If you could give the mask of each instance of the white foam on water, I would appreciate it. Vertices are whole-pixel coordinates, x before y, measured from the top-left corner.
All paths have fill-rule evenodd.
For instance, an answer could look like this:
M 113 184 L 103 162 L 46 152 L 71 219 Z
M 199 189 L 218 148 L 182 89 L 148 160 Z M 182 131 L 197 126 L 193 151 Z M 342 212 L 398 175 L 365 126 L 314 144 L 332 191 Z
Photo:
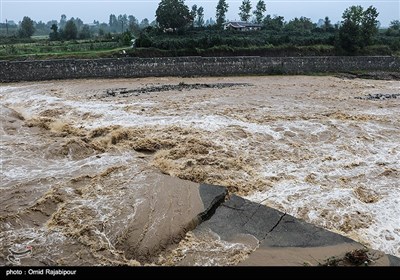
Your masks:
M 377 202 L 373 203 L 365 203 L 357 199 L 351 189 L 343 188 L 323 188 L 319 186 L 295 181 L 286 181 L 275 184 L 272 188 L 267 191 L 254 193 L 246 198 L 252 201 L 276 207 L 279 206 L 279 209 L 293 216 L 302 218 L 316 225 L 334 230 L 336 225 L 344 222 L 343 218 L 347 215 L 357 215 L 357 212 L 365 214 L 372 218 L 371 223 L 364 227 L 352 231 L 351 237 L 358 239 L 361 242 L 384 252 L 399 256 L 400 252 L 400 189 L 392 189 Z M 331 214 L 330 217 L 334 217 L 338 220 L 332 221 L 327 220 L 322 215 L 327 215 L 324 210 Z M 301 209 L 307 209 L 305 216 L 301 215 Z M 341 233 L 338 229 L 337 232 Z
M 10 248 L 16 250 L 16 251 L 23 250 L 28 246 L 32 246 L 32 254 L 30 257 L 40 260 L 45 260 L 52 257 L 57 256 L 62 252 L 62 245 L 65 241 L 68 238 L 59 231 L 49 231 L 45 228 L 28 228 L 14 229 L 4 231 L 0 233 L 0 242 L 5 250 Z
M 119 155 L 115 155 L 107 153 L 103 153 L 98 155 L 75 161 L 67 158 L 55 160 L 47 160 L 39 157 L 37 158 L 22 158 L 20 159 L 14 158 L 3 164 L 4 169 L 3 171 L 3 175 L 7 181 L 27 181 L 35 179 L 52 177 L 57 178 L 63 178 L 75 176 L 75 177 L 89 172 L 89 174 L 94 170 L 104 170 L 108 167 L 120 164 L 124 165 L 131 160 L 133 155 L 130 153 L 126 153 Z M 21 162 L 25 164 L 21 166 Z
M 157 115 L 139 115 L 126 110 L 126 106 L 157 106 L 156 102 L 137 103 L 117 102 L 113 100 L 86 100 L 80 101 L 46 95 L 37 87 L 32 89 L 31 85 L 22 86 L 0 86 L 1 100 L 7 106 L 14 108 L 28 118 L 36 116 L 45 109 L 62 107 L 68 109 L 66 119 L 75 126 L 89 129 L 118 125 L 125 127 L 164 126 L 176 125 L 215 133 L 215 137 L 209 139 L 227 150 L 234 150 L 241 154 L 245 153 L 260 164 L 259 173 L 263 178 L 280 177 L 267 190 L 251 194 L 247 199 L 276 207 L 296 217 L 303 218 L 317 225 L 340 232 L 338 228 L 343 222 L 346 216 L 353 215 L 358 216 L 357 211 L 371 220 L 362 227 L 343 233 L 375 248 L 400 257 L 400 190 L 399 177 L 380 175 L 386 169 L 400 170 L 400 147 L 398 135 L 399 125 L 392 122 L 387 123 L 380 121 L 356 121 L 335 119 L 285 120 L 270 121 L 264 124 L 243 121 L 216 113 L 201 113 L 197 109 L 202 103 L 193 104 L 193 108 L 177 113 L 177 109 L 170 109 Z M 101 154 L 101 159 L 94 156 L 82 160 L 74 161 L 69 159 L 55 160 L 47 160 L 43 158 L 27 158 L 22 150 L 14 153 L 13 157 L 1 158 L 3 178 L 9 181 L 28 181 L 37 178 L 75 176 L 88 170 L 104 170 L 109 166 L 129 164 L 133 155 L 129 153 L 119 155 Z M 110 209 L 102 206 L 108 202 L 105 198 L 97 197 L 95 203 L 91 200 L 82 200 L 79 204 L 94 208 L 101 221 L 109 220 Z M 365 203 L 356 197 L 354 189 L 361 186 L 376 193 L 380 200 L 373 203 Z M 245 139 L 232 139 L 218 132 L 228 129 L 233 126 L 239 127 L 249 134 Z M 375 109 L 363 109 L 357 113 L 383 117 L 393 115 L 396 108 L 379 108 Z M 290 156 L 272 160 L 267 157 L 272 148 L 284 151 Z M 330 133 L 333 140 L 310 141 L 310 137 L 317 137 L 324 133 Z M 29 145 L 30 138 L 21 135 L 15 136 L 19 143 Z M 79 117 L 85 113 L 90 113 L 99 117 L 85 120 Z M 133 189 L 140 187 L 133 181 L 128 186 Z M 229 249 L 232 244 L 226 244 L 221 241 L 219 244 Z M 284 136 L 287 131 L 294 132 L 293 137 Z M 249 149 L 253 141 L 258 144 L 255 149 Z M 283 104 L 278 106 L 275 110 L 286 110 Z M 204 106 L 211 106 L 212 102 L 204 101 Z M 272 140 L 264 140 L 262 136 L 271 136 Z M 139 200 L 135 202 L 136 207 L 143 202 Z M 305 180 L 312 173 L 312 180 Z M 128 219 L 135 219 L 133 212 Z M 202 260 L 202 265 L 206 265 L 208 261 Z M 1 140 L 11 141 L 12 137 Z M 299 144 L 295 148 L 291 143 Z M 398 89 L 397 83 L 392 87 Z

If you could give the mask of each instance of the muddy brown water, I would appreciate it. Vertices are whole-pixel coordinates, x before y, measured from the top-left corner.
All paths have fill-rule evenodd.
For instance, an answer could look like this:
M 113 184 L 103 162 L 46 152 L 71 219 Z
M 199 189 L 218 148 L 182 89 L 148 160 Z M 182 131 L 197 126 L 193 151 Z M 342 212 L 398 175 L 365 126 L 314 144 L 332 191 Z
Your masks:
M 1 115 L 0 241 L 0 263 L 7 263 L 8 248 L 21 249 L 30 244 L 35 258 L 23 259 L 23 264 L 72 265 L 165 263 L 172 265 L 179 262 L 179 256 L 190 251 L 189 244 L 195 244 L 205 255 L 200 265 L 236 264 L 246 260 L 246 252 L 255 249 L 254 241 L 229 243 L 220 242 L 214 246 L 200 240 L 194 241 L 190 232 L 191 218 L 202 209 L 196 185 L 189 182 L 203 182 L 225 186 L 233 193 L 275 208 L 319 226 L 343 234 L 375 249 L 400 257 L 400 99 L 372 101 L 357 98 L 374 94 L 397 94 L 400 90 L 400 82 L 326 77 L 291 76 L 264 77 L 190 78 L 162 78 L 95 80 L 80 80 L 0 84 Z M 183 84 L 231 84 L 227 87 L 180 88 L 175 86 L 169 91 L 142 92 L 145 87 L 152 88 Z M 163 222 L 164 210 L 169 207 L 161 199 L 180 206 L 174 209 L 181 220 Z M 183 193 L 171 187 L 164 194 L 158 186 L 174 186 L 173 178 L 184 179 L 189 189 Z M 141 89 L 140 93 L 107 95 L 107 91 L 121 89 Z M 207 260 L 206 251 L 215 248 L 221 252 L 213 263 Z M 181 246 L 168 255 L 163 249 L 170 243 L 178 242 L 182 237 Z M 166 233 L 166 239 L 156 237 Z M 156 227 L 160 232 L 151 232 Z

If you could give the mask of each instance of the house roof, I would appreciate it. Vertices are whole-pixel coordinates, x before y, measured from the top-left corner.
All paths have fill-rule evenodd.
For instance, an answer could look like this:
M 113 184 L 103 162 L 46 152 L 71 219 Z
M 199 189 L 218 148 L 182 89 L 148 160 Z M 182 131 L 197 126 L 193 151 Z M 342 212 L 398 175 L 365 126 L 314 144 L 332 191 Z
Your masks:
M 234 21 L 228 21 L 230 22 L 225 22 L 224 25 L 233 27 L 234 28 L 242 28 L 257 27 L 259 28 L 263 26 L 261 24 L 253 23 L 244 22 Z

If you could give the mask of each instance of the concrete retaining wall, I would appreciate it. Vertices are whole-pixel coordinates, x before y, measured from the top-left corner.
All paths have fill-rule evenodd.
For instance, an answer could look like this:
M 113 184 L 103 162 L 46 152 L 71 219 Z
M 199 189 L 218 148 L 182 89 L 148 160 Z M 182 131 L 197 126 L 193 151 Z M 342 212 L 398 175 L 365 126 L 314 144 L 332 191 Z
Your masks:
M 81 59 L 34 61 L 0 61 L 0 82 L 33 81 L 60 79 L 91 78 L 145 77 L 152 76 L 215 76 L 257 74 L 299 74 L 333 72 L 362 71 L 385 71 L 400 72 L 400 58 L 387 56 L 383 57 L 337 57 L 332 56 L 328 57 L 185 57 L 163 58 L 127 58 L 95 59 L 91 60 Z

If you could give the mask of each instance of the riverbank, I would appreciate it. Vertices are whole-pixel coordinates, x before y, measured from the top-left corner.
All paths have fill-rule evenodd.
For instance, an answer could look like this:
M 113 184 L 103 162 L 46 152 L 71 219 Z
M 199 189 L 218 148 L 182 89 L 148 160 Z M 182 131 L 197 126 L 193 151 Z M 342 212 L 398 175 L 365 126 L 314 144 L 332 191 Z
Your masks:
M 107 78 L 128 78 L 173 76 L 177 77 L 210 76 L 261 75 L 275 75 L 284 74 L 288 75 L 317 74 L 378 71 L 400 73 L 400 58 L 388 56 L 325 56 L 303 57 L 265 57 L 249 56 L 247 57 L 175 57 L 153 58 L 126 58 L 92 59 L 47 60 L 19 61 L 0 61 L 0 82 L 35 81 L 62 79 Z

